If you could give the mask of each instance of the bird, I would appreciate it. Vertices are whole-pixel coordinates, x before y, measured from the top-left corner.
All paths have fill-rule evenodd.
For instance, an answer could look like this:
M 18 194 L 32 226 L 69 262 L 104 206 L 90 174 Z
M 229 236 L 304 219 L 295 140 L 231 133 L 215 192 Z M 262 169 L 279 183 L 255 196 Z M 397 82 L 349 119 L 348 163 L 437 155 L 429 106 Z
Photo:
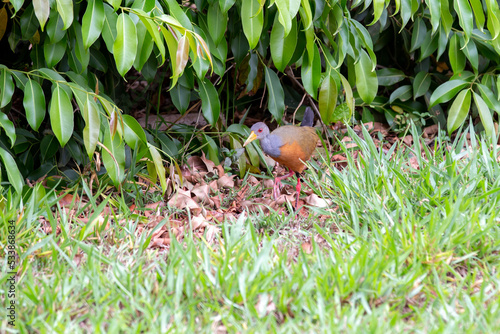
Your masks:
M 287 167 L 289 172 L 285 176 L 276 177 L 274 181 L 273 192 L 274 199 L 278 199 L 279 189 L 282 180 L 297 174 L 297 184 L 296 189 L 297 193 L 295 207 L 297 212 L 299 198 L 301 187 L 300 175 L 307 166 L 303 163 L 309 160 L 315 149 L 319 138 L 314 127 L 312 127 L 314 120 L 314 114 L 311 108 L 307 107 L 305 111 L 301 126 L 287 125 L 279 127 L 271 132 L 266 124 L 262 122 L 255 123 L 251 128 L 251 134 L 244 143 L 243 148 L 254 140 L 259 139 L 261 147 L 264 153 L 268 155 L 277 162 Z

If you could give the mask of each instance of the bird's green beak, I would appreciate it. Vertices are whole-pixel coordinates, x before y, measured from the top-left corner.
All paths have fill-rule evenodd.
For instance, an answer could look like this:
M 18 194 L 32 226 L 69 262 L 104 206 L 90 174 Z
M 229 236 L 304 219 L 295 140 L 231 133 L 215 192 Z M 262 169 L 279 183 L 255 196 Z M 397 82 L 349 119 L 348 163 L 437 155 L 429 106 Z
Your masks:
M 244 147 L 248 144 L 258 138 L 257 137 L 257 136 L 253 130 L 250 135 L 245 142 L 243 146 Z

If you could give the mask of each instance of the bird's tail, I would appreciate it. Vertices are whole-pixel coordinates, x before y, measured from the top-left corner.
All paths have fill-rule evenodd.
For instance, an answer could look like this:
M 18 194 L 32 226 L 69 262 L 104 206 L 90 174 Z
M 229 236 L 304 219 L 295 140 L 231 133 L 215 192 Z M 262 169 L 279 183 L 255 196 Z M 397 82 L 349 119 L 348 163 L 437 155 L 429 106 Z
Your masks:
M 313 110 L 309 107 L 306 107 L 301 125 L 302 126 L 307 126 L 312 127 L 314 124 L 314 114 Z

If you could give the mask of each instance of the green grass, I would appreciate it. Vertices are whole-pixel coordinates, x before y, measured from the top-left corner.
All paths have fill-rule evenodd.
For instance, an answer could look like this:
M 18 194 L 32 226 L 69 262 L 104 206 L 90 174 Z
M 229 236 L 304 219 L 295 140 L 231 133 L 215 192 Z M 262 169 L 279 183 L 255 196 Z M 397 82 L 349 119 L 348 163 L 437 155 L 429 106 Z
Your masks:
M 465 133 L 452 144 L 437 139 L 430 148 L 421 139 L 410 148 L 394 147 L 388 151 L 379 150 L 365 132 L 363 140 L 351 131 L 349 135 L 358 145 L 360 152 L 356 158 L 341 144 L 348 166 L 341 170 L 322 161 L 312 163 L 306 174 L 306 183 L 319 196 L 334 201 L 331 208 L 312 208 L 308 219 L 276 214 L 242 214 L 237 220 L 223 222 L 215 242 L 209 243 L 189 235 L 180 243 L 173 242 L 169 250 L 149 250 L 147 235 L 134 235 L 139 217 L 126 213 L 125 204 L 116 199 L 116 206 L 123 208 L 112 219 L 125 219 L 127 223 L 102 232 L 99 239 L 84 225 L 75 223 L 60 209 L 55 213 L 44 210 L 35 201 L 27 202 L 23 218 L 19 223 L 17 244 L 21 261 L 20 276 L 17 286 L 17 330 L 24 332 L 190 332 L 213 333 L 219 331 L 260 333 L 271 332 L 294 333 L 340 332 L 363 333 L 491 333 L 500 332 L 500 278 L 497 270 L 500 260 L 500 171 L 497 148 L 477 139 L 472 129 L 468 129 L 471 141 L 467 143 Z M 42 213 L 55 227 L 60 216 L 61 233 L 45 235 L 37 231 L 38 217 Z M 3 217 L 16 212 L 15 201 L 11 198 Z M 303 242 L 313 244 L 310 254 L 301 250 Z M 15 331 L 2 319 L 0 331 Z M 93 212 L 99 213 L 102 207 L 90 203 Z M 0 291 L 6 286 L 5 277 L 0 282 Z M 0 240 L 4 244 L 4 223 Z

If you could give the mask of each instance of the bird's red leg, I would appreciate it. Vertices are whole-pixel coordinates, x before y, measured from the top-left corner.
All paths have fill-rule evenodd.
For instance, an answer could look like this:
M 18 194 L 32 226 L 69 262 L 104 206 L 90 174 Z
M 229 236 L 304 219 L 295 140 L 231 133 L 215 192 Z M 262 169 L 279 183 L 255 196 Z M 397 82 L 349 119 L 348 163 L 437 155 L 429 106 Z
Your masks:
M 300 175 L 297 175 L 297 184 L 296 189 L 297 193 L 295 207 L 295 211 L 297 212 L 298 207 L 298 203 L 300 194 L 301 186 L 301 182 Z
M 279 191 L 279 187 L 281 184 L 281 180 L 285 179 L 291 176 L 293 176 L 294 172 L 289 169 L 289 173 L 285 175 L 280 177 L 276 177 L 274 181 L 273 192 L 273 196 L 276 200 L 278 197 Z

